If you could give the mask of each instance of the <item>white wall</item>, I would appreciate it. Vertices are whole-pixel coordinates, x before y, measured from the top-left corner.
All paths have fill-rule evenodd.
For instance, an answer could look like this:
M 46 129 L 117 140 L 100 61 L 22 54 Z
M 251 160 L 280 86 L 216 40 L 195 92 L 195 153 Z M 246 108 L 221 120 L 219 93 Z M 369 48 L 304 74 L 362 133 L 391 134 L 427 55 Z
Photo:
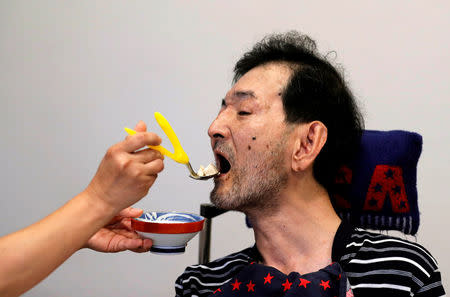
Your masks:
M 309 34 L 316 39 L 322 52 L 335 50 L 353 90 L 363 105 L 368 129 L 404 129 L 420 132 L 424 138 L 424 147 L 418 170 L 418 178 L 422 224 L 417 238 L 438 258 L 445 284 L 449 284 L 450 270 L 448 227 L 448 210 L 450 206 L 447 184 L 449 176 L 450 44 L 450 3 L 445 1 L 281 1 L 276 5 L 274 1 L 43 1 L 0 1 L 0 123 L 3 130 L 0 139 L 0 201 L 1 217 L 0 236 L 35 222 L 60 206 L 87 185 L 107 148 L 124 137 L 123 127 L 133 125 L 141 118 L 155 131 L 160 132 L 152 116 L 154 111 L 161 111 L 170 121 L 195 167 L 213 160 L 206 131 L 219 108 L 220 100 L 230 85 L 233 64 L 242 53 L 267 33 L 296 29 Z M 155 296 L 174 296 L 173 282 L 188 264 L 197 263 L 197 239 L 193 239 L 184 255 L 173 257 L 126 253 L 107 255 L 86 251 L 77 253 L 48 278 L 29 292 L 25 296 L 133 296 L 144 294 Z M 148 195 L 137 206 L 150 210 L 178 210 L 198 212 L 200 203 L 207 202 L 212 183 L 189 180 L 184 167 L 167 159 L 166 169 Z M 244 228 L 244 217 L 237 213 L 229 213 L 214 221 L 213 258 L 252 244 L 252 233 Z

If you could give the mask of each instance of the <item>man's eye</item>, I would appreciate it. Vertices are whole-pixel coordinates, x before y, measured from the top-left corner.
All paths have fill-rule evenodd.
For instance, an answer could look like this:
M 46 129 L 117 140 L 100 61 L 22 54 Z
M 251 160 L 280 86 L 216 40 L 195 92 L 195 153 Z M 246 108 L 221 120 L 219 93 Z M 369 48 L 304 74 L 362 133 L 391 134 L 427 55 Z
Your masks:
M 249 115 L 252 113 L 244 111 L 240 111 L 239 110 L 238 115 L 242 116 Z

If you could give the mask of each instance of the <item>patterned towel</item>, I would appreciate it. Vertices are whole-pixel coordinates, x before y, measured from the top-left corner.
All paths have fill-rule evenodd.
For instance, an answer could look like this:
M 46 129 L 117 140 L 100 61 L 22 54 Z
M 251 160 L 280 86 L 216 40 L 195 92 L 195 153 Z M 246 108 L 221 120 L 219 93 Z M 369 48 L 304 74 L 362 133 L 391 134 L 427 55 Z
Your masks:
M 241 270 L 236 276 L 216 290 L 210 297 L 221 296 L 230 296 L 243 297 L 247 296 L 270 297 L 287 297 L 291 296 L 310 297 L 331 296 L 348 297 L 353 296 L 350 286 L 344 272 L 338 263 L 333 263 L 326 267 L 316 272 L 301 275 L 297 272 L 293 272 L 287 275 L 272 267 L 259 264 L 253 262 Z

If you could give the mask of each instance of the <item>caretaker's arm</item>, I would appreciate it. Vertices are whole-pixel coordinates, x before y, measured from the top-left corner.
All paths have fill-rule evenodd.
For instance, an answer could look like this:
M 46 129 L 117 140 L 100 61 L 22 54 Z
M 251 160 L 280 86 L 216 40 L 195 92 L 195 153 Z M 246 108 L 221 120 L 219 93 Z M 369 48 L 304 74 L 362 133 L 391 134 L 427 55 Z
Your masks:
M 159 172 L 163 170 L 163 157 L 159 152 L 149 149 L 134 152 L 147 145 L 158 145 L 162 141 L 156 134 L 145 132 L 145 124 L 141 122 L 134 128 L 140 132 L 109 148 L 91 182 L 83 192 L 76 196 L 59 209 L 40 221 L 24 229 L 0 238 L 0 296 L 18 296 L 31 288 L 47 276 L 75 252 L 84 246 L 95 250 L 112 252 L 130 249 L 137 251 L 149 250 L 152 241 L 139 239 L 132 231 L 128 231 L 127 218 L 139 216 L 143 211 L 126 207 L 135 203 L 145 196 L 154 182 Z

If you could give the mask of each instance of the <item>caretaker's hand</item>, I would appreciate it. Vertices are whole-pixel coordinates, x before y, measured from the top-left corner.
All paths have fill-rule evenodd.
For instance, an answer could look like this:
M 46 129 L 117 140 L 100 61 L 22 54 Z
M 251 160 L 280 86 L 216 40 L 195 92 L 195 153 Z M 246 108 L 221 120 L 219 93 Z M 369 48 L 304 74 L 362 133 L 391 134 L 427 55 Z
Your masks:
M 150 132 L 146 132 L 146 126 L 144 122 L 140 121 L 134 129 L 139 132 L 131 136 L 127 136 L 125 140 L 116 144 L 109 148 L 99 167 L 97 172 L 93 179 L 85 191 L 87 192 L 90 197 L 103 204 L 108 212 L 111 211 L 115 214 L 138 201 L 147 194 L 150 188 L 154 183 L 158 173 L 162 171 L 164 167 L 163 161 L 164 157 L 160 152 L 147 148 L 142 150 L 138 150 L 148 145 L 159 145 L 162 139 L 157 135 Z
M 143 239 L 135 232 L 131 229 L 131 219 L 142 215 L 143 210 L 129 207 L 123 210 L 108 223 L 89 239 L 85 247 L 100 252 L 113 253 L 128 250 L 135 252 L 144 252 L 148 251 L 152 245 L 152 241 L 149 239 Z

